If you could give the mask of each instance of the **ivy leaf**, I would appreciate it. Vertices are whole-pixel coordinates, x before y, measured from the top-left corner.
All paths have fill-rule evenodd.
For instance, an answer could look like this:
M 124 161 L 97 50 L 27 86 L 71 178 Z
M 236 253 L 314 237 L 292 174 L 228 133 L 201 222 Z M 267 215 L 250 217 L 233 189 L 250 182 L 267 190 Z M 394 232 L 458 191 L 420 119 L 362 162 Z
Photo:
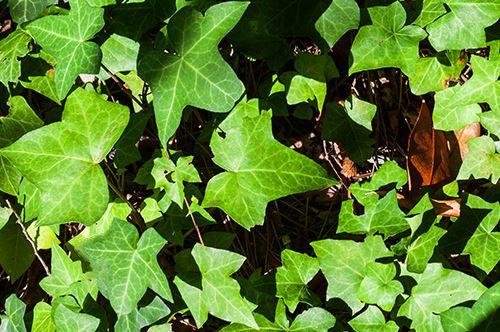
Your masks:
M 98 289 L 94 282 L 88 279 L 90 278 L 82 272 L 81 262 L 79 261 L 73 262 L 66 254 L 63 249 L 56 245 L 52 245 L 51 268 L 51 275 L 40 281 L 40 287 L 51 296 L 54 298 L 67 295 L 72 295 L 83 309 L 85 298 L 89 295 L 96 300 Z
M 409 78 L 410 82 L 410 87 L 413 94 L 418 95 L 422 95 L 432 91 L 438 91 L 447 88 L 450 81 L 459 79 L 462 71 L 466 63 L 465 59 L 461 57 L 459 51 L 447 51 L 443 54 L 436 56 L 420 58 L 417 60 L 414 72 Z
M 446 234 L 446 230 L 436 226 L 440 219 L 436 219 L 429 228 L 419 236 L 408 246 L 407 253 L 407 258 L 408 270 L 411 272 L 422 273 L 425 269 L 434 252 L 434 249 L 442 237 Z M 433 213 L 432 211 L 427 213 Z
M 359 315 L 354 318 L 347 323 L 357 332 L 395 332 L 399 331 L 399 328 L 393 320 L 386 323 L 383 312 L 375 306 L 368 306 L 368 308 Z
M 52 307 L 50 304 L 43 302 L 38 302 L 35 306 L 33 310 L 33 322 L 31 328 L 31 332 L 55 332 L 55 326 L 52 315 Z
M 334 327 L 336 320 L 334 316 L 324 309 L 317 307 L 313 307 L 302 313 L 295 318 L 290 327 L 289 331 L 325 331 L 325 332 Z
M 435 96 L 435 103 L 433 115 L 433 121 L 435 129 L 444 130 L 460 130 L 466 125 L 479 121 L 478 113 L 481 113 L 481 107 L 477 104 L 487 102 L 493 111 L 500 111 L 500 82 L 498 78 L 500 74 L 500 59 L 494 59 L 488 60 L 478 56 L 473 55 L 471 59 L 471 64 L 473 71 L 473 76 L 466 82 L 462 85 L 459 85 L 437 92 Z
M 31 40 L 31 37 L 23 31 L 19 29 L 11 33 L 4 39 L 0 40 L 0 82 L 7 86 L 8 86 L 8 82 L 17 82 L 18 78 L 21 74 L 21 64 L 17 57 L 24 57 L 30 50 L 29 44 Z
M 481 125 L 485 128 L 492 134 L 498 137 L 500 137 L 500 119 L 499 112 L 497 111 L 493 111 L 493 110 L 488 112 L 484 112 L 478 115 L 480 119 Z
M 432 6 L 443 13 L 447 13 L 428 25 L 426 29 L 429 34 L 429 40 L 433 47 L 438 51 L 449 49 L 460 50 L 466 48 L 480 48 L 486 46 L 486 37 L 485 28 L 495 23 L 498 19 L 498 12 L 500 12 L 500 4 L 494 0 L 424 0 L 424 6 Z M 446 5 L 448 10 L 444 10 L 445 3 Z
M 452 308 L 440 314 L 441 322 L 445 332 L 464 332 L 471 331 L 494 332 L 498 327 L 500 323 L 500 311 L 497 309 L 500 308 L 500 283 L 497 283 L 482 294 L 480 298 L 475 302 L 471 308 L 460 306 Z
M 102 63 L 107 69 L 113 73 L 124 71 L 132 71 L 137 69 L 136 65 L 139 52 L 139 43 L 131 39 L 113 33 L 101 46 L 102 56 Z
M 387 67 L 399 67 L 406 75 L 411 76 L 414 70 L 416 61 L 418 58 L 418 47 L 419 41 L 423 40 L 426 36 L 425 31 L 419 27 L 412 25 L 404 26 L 406 19 L 406 13 L 401 3 L 397 1 L 390 5 L 385 7 L 372 7 L 368 9 L 373 25 L 365 26 L 361 27 L 355 39 L 351 49 L 353 57 L 353 62 L 349 70 L 349 74 L 365 70 L 369 70 Z
M 345 302 L 352 310 L 353 315 L 363 308 L 363 303 L 357 298 L 356 294 L 365 276 L 365 268 L 368 263 L 373 262 L 379 258 L 392 256 L 380 236 L 375 237 L 367 237 L 364 242 L 357 243 L 351 240 L 332 240 L 330 239 L 313 242 L 311 244 L 319 260 L 321 270 L 328 282 L 327 295 L 327 300 L 333 298 L 339 298 Z
M 286 304 L 291 312 L 294 312 L 299 302 L 304 302 L 313 305 L 320 300 L 309 290 L 307 285 L 319 271 L 319 264 L 316 258 L 313 258 L 305 254 L 298 253 L 288 249 L 281 252 L 281 258 L 283 266 L 278 268 L 276 274 L 276 296 L 284 299 L 285 304 Z
M 401 275 L 409 275 L 418 283 L 411 289 L 411 295 L 401 306 L 397 315 L 407 317 L 412 320 L 411 328 L 416 330 L 431 331 L 443 331 L 438 313 L 443 312 L 456 305 L 466 301 L 475 300 L 487 289 L 475 278 L 458 271 L 443 268 L 441 264 L 437 263 L 430 263 L 422 274 L 404 273 Z
M 166 242 L 154 229 L 150 228 L 143 233 L 140 239 L 136 228 L 127 222 L 115 219 L 106 233 L 90 238 L 77 246 L 77 251 L 89 262 L 95 274 L 99 288 L 103 295 L 110 300 L 111 305 L 118 315 L 125 315 L 133 311 L 148 287 L 164 298 L 171 301 L 172 297 L 167 280 L 155 258 Z
M 358 290 L 357 295 L 360 300 L 366 303 L 372 304 L 376 304 L 385 311 L 390 312 L 394 305 L 397 296 L 403 293 L 404 290 L 402 285 L 398 280 L 393 280 L 396 275 L 396 268 L 394 264 L 384 264 L 376 262 L 371 262 L 367 264 L 365 271 L 365 276 L 362 281 Z
M 289 83 L 286 99 L 289 105 L 295 105 L 303 102 L 316 101 L 317 107 L 320 112 L 322 111 L 324 101 L 326 97 L 326 91 L 327 87 L 326 83 L 314 80 L 314 79 L 299 75 L 292 72 L 288 72 L 281 75 L 281 80 Z
M 7 101 L 10 107 L 8 116 L 0 117 L 0 147 L 4 147 L 7 146 L 15 141 L 24 134 L 40 127 L 44 124 L 43 123 L 34 112 L 22 96 L 13 96 Z M 0 156 L 0 190 L 12 195 L 17 195 L 19 188 L 19 184 L 21 181 L 21 175 L 8 159 L 3 156 Z
M 57 4 L 58 0 L 8 0 L 9 7 L 9 11 L 14 22 L 20 24 L 38 18 L 42 14 L 46 7 L 52 4 Z
M 78 313 L 73 311 L 69 309 L 64 305 L 61 304 L 56 307 L 54 311 L 54 321 L 57 331 L 64 332 L 92 332 L 96 331 L 99 324 L 99 319 L 90 315 L 83 313 Z
M 105 175 L 99 165 L 123 131 L 128 121 L 128 109 L 124 106 L 104 101 L 96 94 L 77 89 L 67 99 L 61 122 L 51 124 L 27 133 L 13 144 L 0 150 L 1 154 L 9 159 L 22 175 L 41 190 L 39 225 L 60 224 L 71 221 L 77 221 L 86 224 L 91 224 L 98 220 L 106 209 L 109 194 Z
M 365 213 L 362 215 L 355 215 L 353 211 L 353 200 L 347 200 L 342 202 L 339 220 L 338 232 L 345 232 L 355 234 L 373 234 L 378 232 L 386 236 L 392 236 L 404 231 L 410 227 L 404 217 L 404 213 L 399 209 L 395 190 L 392 190 L 374 204 L 370 203 L 365 206 Z
M 360 21 L 360 10 L 355 0 L 333 0 L 326 10 L 322 14 L 315 23 L 315 26 L 320 35 L 327 41 L 329 46 L 331 47 L 349 30 L 358 28 Z
M 166 305 L 159 297 L 155 297 L 149 304 L 139 309 L 135 309 L 130 313 L 126 315 L 120 315 L 113 329 L 117 332 L 139 331 L 143 328 L 156 322 L 161 319 L 165 317 L 170 313 L 170 309 Z
M 491 179 L 491 182 L 496 183 L 500 177 L 500 154 L 496 153 L 496 149 L 495 144 L 491 137 L 485 136 L 482 136 L 468 140 L 469 153 L 465 157 L 462 165 L 461 165 L 457 179 L 469 179 L 471 176 L 477 179 L 483 178 L 487 179 Z
M 246 103 L 240 104 L 219 126 L 223 133 L 214 132 L 210 145 L 215 156 L 212 160 L 227 171 L 210 179 L 208 183 L 203 204 L 206 207 L 219 207 L 246 229 L 263 224 L 267 203 L 278 198 L 297 193 L 320 189 L 336 184 L 335 180 L 328 178 L 326 171 L 319 165 L 308 158 L 282 145 L 274 139 L 271 126 L 271 115 L 268 111 L 260 114 L 256 99 Z
M 28 31 L 39 45 L 48 53 L 55 58 L 57 63 L 55 73 L 55 80 L 58 98 L 61 100 L 67 95 L 78 75 L 83 73 L 88 74 L 98 74 L 102 55 L 99 46 L 95 43 L 87 41 L 93 37 L 104 27 L 104 21 L 103 17 L 104 11 L 102 8 L 91 7 L 85 0 L 71 0 L 71 9 L 68 15 L 53 15 L 40 18 L 34 21 L 27 26 Z
M 188 105 L 209 110 L 215 112 L 228 112 L 244 91 L 244 86 L 218 52 L 217 47 L 222 38 L 231 30 L 238 21 L 249 3 L 232 1 L 223 3 L 210 7 L 204 15 L 190 7 L 185 7 L 180 10 L 169 20 L 168 27 L 169 35 L 175 54 L 166 54 L 158 51 L 149 53 L 139 61 L 139 75 L 150 84 L 153 93 L 156 118 L 160 140 L 165 147 L 168 140 L 175 132 L 180 123 L 183 109 Z
M 143 133 L 150 117 L 150 115 L 143 112 L 131 114 L 130 120 L 122 135 L 115 145 L 115 154 L 113 160 L 116 167 L 123 170 L 128 166 L 138 161 L 142 158 L 136 146 L 139 141 L 140 137 Z
M 466 246 L 464 247 L 463 252 L 470 254 L 471 263 L 481 269 L 487 274 L 489 274 L 500 260 L 500 255 L 498 251 L 500 247 L 500 232 L 494 231 L 497 226 L 500 219 L 500 205 L 497 203 L 488 203 L 479 197 L 472 195 L 468 195 L 467 204 L 471 209 L 484 209 L 491 210 L 482 220 L 477 228 L 467 242 Z
M 11 294 L 5 301 L 5 315 L 0 315 L 0 331 L 5 331 L 26 332 L 26 328 L 24 320 L 24 316 L 26 308 L 26 306 L 15 294 Z
M 372 155 L 374 140 L 369 137 L 372 131 L 371 122 L 376 112 L 376 106 L 353 97 L 349 100 L 345 101 L 344 107 L 336 103 L 327 103 L 324 113 L 322 136 L 325 139 L 335 141 L 341 144 L 351 159 L 357 163 L 361 164 Z
M 22 274 L 26 272 L 31 265 L 35 257 L 33 249 L 22 232 L 20 226 L 15 222 L 14 218 L 10 218 L 4 226 L 0 230 L 0 265 L 9 275 L 11 282 L 15 282 Z

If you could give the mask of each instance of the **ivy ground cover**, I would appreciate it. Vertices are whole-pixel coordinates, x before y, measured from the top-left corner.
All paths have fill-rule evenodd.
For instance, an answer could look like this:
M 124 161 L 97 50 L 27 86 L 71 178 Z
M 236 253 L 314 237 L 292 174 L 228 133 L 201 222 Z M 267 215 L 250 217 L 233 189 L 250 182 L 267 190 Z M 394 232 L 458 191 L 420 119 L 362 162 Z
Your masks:
M 413 331 L 418 332 L 497 331 L 500 324 L 500 231 L 500 2 L 496 0 L 232 0 L 0 0 L 0 331 L 125 331 Z

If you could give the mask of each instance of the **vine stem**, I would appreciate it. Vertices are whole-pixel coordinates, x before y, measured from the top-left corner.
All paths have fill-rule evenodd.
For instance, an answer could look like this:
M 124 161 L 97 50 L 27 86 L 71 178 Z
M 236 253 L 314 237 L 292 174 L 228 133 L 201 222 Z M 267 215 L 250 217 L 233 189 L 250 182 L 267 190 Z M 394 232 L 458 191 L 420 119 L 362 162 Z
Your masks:
M 36 245 L 32 239 L 29 235 L 25 226 L 22 221 L 20 216 L 19 215 L 13 207 L 8 199 L 6 199 L 6 203 L 8 207 L 13 213 L 16 219 L 16 221 L 20 227 L 22 231 L 22 232 L 26 239 L 30 244 L 33 250 L 35 255 L 45 271 L 48 276 L 52 275 L 51 274 L 47 264 L 45 262 L 41 256 L 40 256 L 36 247 Z
M 201 233 L 193 215 L 186 197 L 184 195 L 184 201 L 188 210 L 188 214 L 189 214 L 195 229 L 200 243 L 204 246 L 204 241 L 201 235 Z

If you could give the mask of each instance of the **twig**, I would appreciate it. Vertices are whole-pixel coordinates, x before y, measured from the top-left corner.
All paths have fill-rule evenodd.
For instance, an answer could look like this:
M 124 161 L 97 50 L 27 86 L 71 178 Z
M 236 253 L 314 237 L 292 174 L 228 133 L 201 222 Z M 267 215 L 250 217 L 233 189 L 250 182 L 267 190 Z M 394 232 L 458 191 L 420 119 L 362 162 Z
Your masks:
M 144 109 L 144 104 L 127 89 L 120 79 L 117 77 L 108 69 L 103 65 L 101 63 L 101 66 L 111 78 L 115 83 L 117 83 L 121 90 L 125 93 L 135 102 L 142 108 Z
M 188 210 L 188 213 L 190 216 L 195 229 L 200 242 L 203 246 L 205 245 L 204 242 L 203 237 L 202 239 L 201 233 L 193 215 L 186 197 L 184 195 L 184 201 Z
M 6 201 L 8 207 L 13 213 L 15 217 L 17 222 L 21 228 L 22 232 L 26 239 L 30 244 L 33 250 L 35 255 L 39 261 L 48 276 L 52 275 L 51 274 L 47 264 L 45 263 L 43 259 L 39 254 L 37 250 L 36 245 L 29 235 L 19 215 L 12 206 L 9 200 L 7 198 Z

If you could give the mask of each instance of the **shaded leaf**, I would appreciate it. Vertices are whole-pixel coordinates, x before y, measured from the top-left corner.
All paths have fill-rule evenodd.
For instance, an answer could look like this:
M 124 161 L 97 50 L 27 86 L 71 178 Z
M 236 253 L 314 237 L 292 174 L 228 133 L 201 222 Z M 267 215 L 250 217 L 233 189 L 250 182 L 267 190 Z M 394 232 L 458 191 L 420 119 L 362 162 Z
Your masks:
M 21 74 L 21 64 L 17 57 L 24 57 L 30 50 L 29 43 L 32 39 L 28 34 L 21 30 L 16 30 L 10 34 L 4 39 L 0 40 L 0 82 L 7 86 L 9 82 L 17 82 L 18 78 Z
M 333 0 L 326 10 L 320 16 L 315 23 L 315 26 L 320 35 L 325 39 L 330 47 L 331 47 L 349 30 L 358 28 L 360 21 L 360 11 L 357 3 L 353 0 Z
M 11 218 L 0 230 L 0 264 L 2 268 L 10 277 L 11 282 L 16 281 L 31 265 L 35 257 L 33 249 L 23 234 L 19 225 Z
M 8 0 L 9 7 L 9 11 L 14 22 L 20 24 L 38 18 L 49 5 L 53 4 L 57 4 L 58 0 Z

